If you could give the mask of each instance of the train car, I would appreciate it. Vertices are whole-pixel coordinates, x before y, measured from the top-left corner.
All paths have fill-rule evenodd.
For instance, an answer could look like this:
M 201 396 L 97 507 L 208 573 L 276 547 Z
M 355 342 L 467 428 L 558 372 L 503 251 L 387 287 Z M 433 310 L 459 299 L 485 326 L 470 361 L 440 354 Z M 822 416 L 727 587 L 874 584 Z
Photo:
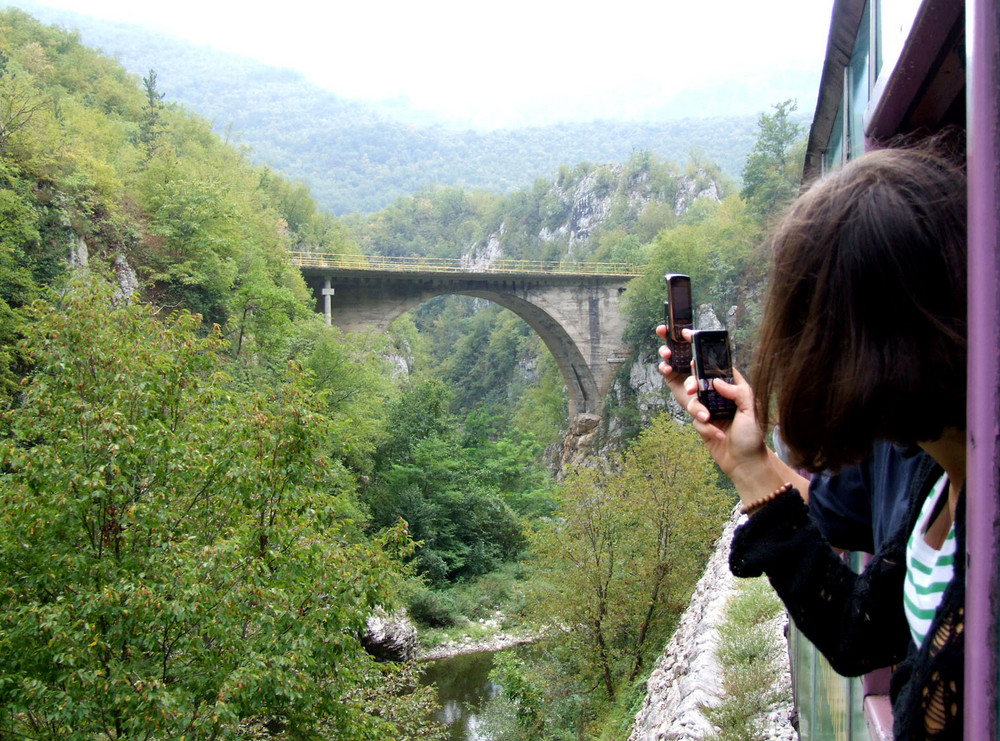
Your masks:
M 965 738 L 998 740 L 998 544 L 1000 404 L 1000 261 L 997 241 L 1000 230 L 1000 11 L 996 0 L 835 0 L 820 88 L 808 140 L 803 179 L 805 183 L 872 148 L 891 146 L 902 136 L 919 137 L 952 127 L 965 130 L 969 179 L 969 305 L 967 505 L 968 561 L 965 641 Z M 884 674 L 852 681 L 835 675 L 806 641 L 792 632 L 791 651 L 801 739 L 887 739 L 893 736 Z

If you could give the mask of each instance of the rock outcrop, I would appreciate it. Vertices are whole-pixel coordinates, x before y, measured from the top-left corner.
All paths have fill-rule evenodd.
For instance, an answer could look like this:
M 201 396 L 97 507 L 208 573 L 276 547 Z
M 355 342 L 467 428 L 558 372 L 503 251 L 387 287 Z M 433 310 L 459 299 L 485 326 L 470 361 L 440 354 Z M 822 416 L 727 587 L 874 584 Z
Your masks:
M 124 256 L 117 254 L 113 260 L 113 266 L 117 284 L 115 288 L 115 300 L 121 302 L 130 302 L 138 291 L 139 287 L 139 282 L 136 273 Z
M 563 449 L 556 478 L 560 477 L 567 467 L 587 464 L 588 460 L 595 451 L 595 445 L 598 438 L 601 419 L 598 415 L 585 413 L 577 415 L 570 422 L 570 426 L 564 437 Z
M 112 260 L 113 276 L 113 299 L 115 303 L 128 303 L 139 290 L 139 281 L 135 271 L 122 253 L 115 253 Z M 68 266 L 73 270 L 82 273 L 86 273 L 89 267 L 90 257 L 88 246 L 84 238 L 74 233 L 69 242 Z
M 495 652 L 521 645 L 535 642 L 541 637 L 541 633 L 529 633 L 517 634 L 507 633 L 502 630 L 487 639 L 475 640 L 467 636 L 455 641 L 449 641 L 430 649 L 420 652 L 417 658 L 422 661 L 435 660 L 463 654 L 483 652 Z
M 543 241 L 565 241 L 568 247 L 567 257 L 572 258 L 576 244 L 587 242 L 593 231 L 609 218 L 617 185 L 622 177 L 623 168 L 619 163 L 602 167 L 589 174 L 570 188 L 563 188 L 558 181 L 554 186 L 554 195 L 564 204 L 568 206 L 568 219 L 553 229 L 544 226 L 539 236 Z M 630 203 L 639 212 L 650 199 L 646 194 L 636 203 Z
M 515 243 L 536 241 L 560 243 L 563 261 L 587 260 L 594 250 L 589 245 L 592 236 L 615 215 L 620 219 L 625 212 L 627 222 L 636 222 L 649 204 L 673 197 L 673 203 L 667 202 L 679 217 L 698 200 L 721 201 L 719 184 L 712 175 L 703 170 L 677 176 L 675 193 L 669 195 L 644 172 L 634 173 L 619 162 L 595 166 L 584 174 L 573 173 L 557 177 L 539 214 L 541 224 L 537 231 L 527 229 L 522 225 L 502 222 L 496 230 L 483 240 L 467 245 L 462 256 L 463 263 L 471 270 L 487 268 L 493 261 L 513 256 L 504 253 L 504 245 L 511 240 Z
M 407 661 L 416 657 L 418 636 L 416 628 L 409 619 L 405 610 L 401 608 L 390 615 L 382 607 L 377 607 L 374 614 L 368 617 L 365 633 L 362 637 L 362 645 L 369 654 L 382 661 Z

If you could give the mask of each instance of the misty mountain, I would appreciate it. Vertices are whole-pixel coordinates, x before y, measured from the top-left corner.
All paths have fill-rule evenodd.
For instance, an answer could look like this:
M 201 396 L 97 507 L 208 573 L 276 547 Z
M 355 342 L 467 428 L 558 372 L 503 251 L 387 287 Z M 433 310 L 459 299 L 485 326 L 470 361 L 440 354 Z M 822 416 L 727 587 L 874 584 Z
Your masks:
M 229 141 L 248 147 L 252 159 L 308 186 L 321 208 L 335 214 L 378 211 L 398 198 L 433 184 L 506 193 L 530 186 L 538 177 L 550 178 L 560 164 L 623 162 L 636 151 L 647 151 L 683 165 L 691 160 L 715 162 L 727 176 L 738 179 L 756 135 L 757 116 L 773 104 L 767 83 L 729 85 L 697 94 L 688 92 L 657 110 L 660 120 L 633 121 L 607 120 L 485 131 L 451 125 L 396 99 L 379 105 L 348 100 L 313 84 L 297 71 L 267 66 L 254 60 L 182 41 L 135 25 L 101 20 L 20 0 L 12 3 L 46 23 L 78 30 L 81 41 L 115 58 L 132 73 L 142 76 L 155 69 L 158 89 L 168 103 L 178 103 L 212 122 L 213 128 Z M 805 79 L 799 89 L 810 89 Z

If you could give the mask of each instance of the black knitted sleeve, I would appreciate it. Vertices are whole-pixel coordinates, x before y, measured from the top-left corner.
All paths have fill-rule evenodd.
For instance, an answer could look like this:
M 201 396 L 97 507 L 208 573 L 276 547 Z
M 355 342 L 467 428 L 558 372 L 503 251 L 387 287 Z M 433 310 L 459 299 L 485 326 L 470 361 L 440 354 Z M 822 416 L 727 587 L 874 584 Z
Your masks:
M 730 569 L 737 577 L 752 577 L 765 574 L 783 602 L 796 626 L 826 657 L 835 671 L 846 676 L 856 676 L 904 659 L 911 640 L 903 608 L 902 591 L 905 572 L 905 540 L 900 548 L 899 538 L 893 539 L 876 555 L 862 574 L 858 575 L 847 566 L 830 546 L 808 515 L 808 507 L 793 489 L 780 497 L 743 523 L 735 532 L 730 555 Z

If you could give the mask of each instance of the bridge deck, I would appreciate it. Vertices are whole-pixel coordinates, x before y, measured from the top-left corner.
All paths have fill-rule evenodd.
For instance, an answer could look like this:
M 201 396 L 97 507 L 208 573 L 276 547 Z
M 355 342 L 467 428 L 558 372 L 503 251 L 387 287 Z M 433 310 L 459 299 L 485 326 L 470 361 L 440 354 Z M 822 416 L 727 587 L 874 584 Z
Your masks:
M 639 275 L 642 266 L 624 263 L 568 262 L 501 259 L 495 260 L 476 260 L 423 257 L 393 257 L 374 255 L 345 255 L 304 252 L 291 252 L 291 264 L 301 268 L 343 270 L 444 273 L 519 273 L 537 275 L 590 276 L 610 276 L 635 277 Z

